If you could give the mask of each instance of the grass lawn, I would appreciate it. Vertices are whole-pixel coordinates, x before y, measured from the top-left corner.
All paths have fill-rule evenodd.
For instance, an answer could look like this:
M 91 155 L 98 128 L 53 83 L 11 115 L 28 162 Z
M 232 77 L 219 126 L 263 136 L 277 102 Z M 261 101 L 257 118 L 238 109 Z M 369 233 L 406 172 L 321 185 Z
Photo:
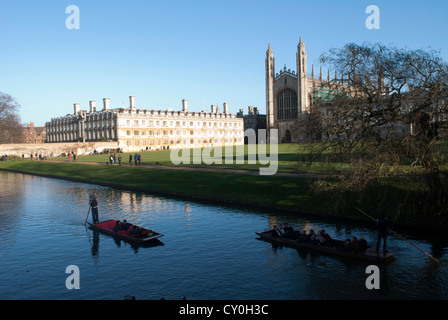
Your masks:
M 182 151 L 174 150 L 150 151 L 138 152 L 142 157 L 142 165 L 153 165 L 157 164 L 165 166 L 175 166 L 171 159 L 171 152 L 185 160 L 178 166 L 196 167 L 223 168 L 232 169 L 251 170 L 258 171 L 260 167 L 269 167 L 270 163 L 260 163 L 258 153 L 257 145 L 245 145 L 241 155 L 244 159 L 243 161 L 237 160 L 236 156 L 239 151 L 234 146 L 230 156 L 231 164 L 226 156 L 226 152 L 225 148 L 221 148 L 221 154 L 215 156 L 214 152 L 207 149 L 194 149 Z M 329 169 L 321 163 L 315 163 L 309 167 L 304 164 L 299 162 L 298 159 L 306 157 L 306 150 L 304 145 L 300 144 L 279 144 L 277 153 L 270 154 L 270 145 L 264 145 L 268 151 L 260 151 L 260 153 L 266 155 L 268 161 L 272 161 L 272 165 L 278 165 L 278 172 L 322 173 L 327 173 Z M 83 162 L 89 162 L 104 163 L 109 161 L 109 154 L 96 155 L 78 156 L 76 161 Z M 115 156 L 121 155 L 123 164 L 129 164 L 129 157 L 136 153 L 122 153 Z M 343 163 L 333 163 L 332 168 L 339 170 L 344 170 L 348 168 L 348 165 Z M 56 160 L 70 161 L 66 158 L 52 158 Z M 251 159 L 255 159 L 255 163 L 250 162 Z M 186 158 L 182 157 L 186 154 Z

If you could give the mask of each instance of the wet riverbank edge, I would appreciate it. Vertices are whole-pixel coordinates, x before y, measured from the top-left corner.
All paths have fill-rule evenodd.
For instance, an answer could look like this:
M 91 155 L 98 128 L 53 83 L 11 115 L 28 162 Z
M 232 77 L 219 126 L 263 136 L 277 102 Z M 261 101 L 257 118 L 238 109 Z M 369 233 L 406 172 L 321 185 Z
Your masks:
M 313 178 L 248 175 L 233 173 L 189 171 L 162 169 L 154 169 L 134 167 L 106 166 L 88 165 L 90 164 L 9 161 L 11 162 L 0 162 L 0 170 L 8 172 L 27 174 L 76 182 L 86 183 L 123 190 L 143 193 L 170 198 L 200 202 L 211 204 L 253 209 L 259 211 L 276 213 L 288 215 L 298 215 L 315 216 L 368 224 L 372 225 L 372 221 L 355 209 L 355 205 L 375 217 L 377 214 L 358 204 L 353 204 L 353 210 L 347 210 L 342 213 L 329 210 L 322 210 L 325 199 L 310 192 L 310 188 Z M 394 222 L 396 227 L 404 230 L 424 232 L 441 232 L 446 231 L 446 226 L 440 223 L 439 219 L 421 221 L 420 219 L 412 217 L 403 218 Z

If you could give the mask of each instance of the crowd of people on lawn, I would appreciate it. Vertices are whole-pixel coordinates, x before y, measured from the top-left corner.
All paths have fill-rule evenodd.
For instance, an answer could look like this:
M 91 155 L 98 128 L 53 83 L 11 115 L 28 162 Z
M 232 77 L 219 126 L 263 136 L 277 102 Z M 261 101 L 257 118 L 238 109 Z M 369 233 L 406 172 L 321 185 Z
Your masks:
M 133 167 L 133 163 L 136 166 L 141 166 L 142 157 L 141 155 L 136 153 L 135 155 L 130 154 L 129 157 L 129 166 Z M 110 161 L 106 164 L 112 165 L 116 164 L 118 160 L 118 165 L 121 166 L 122 164 L 123 157 L 119 154 L 118 157 L 116 155 L 114 151 L 113 153 L 109 155 L 108 160 Z

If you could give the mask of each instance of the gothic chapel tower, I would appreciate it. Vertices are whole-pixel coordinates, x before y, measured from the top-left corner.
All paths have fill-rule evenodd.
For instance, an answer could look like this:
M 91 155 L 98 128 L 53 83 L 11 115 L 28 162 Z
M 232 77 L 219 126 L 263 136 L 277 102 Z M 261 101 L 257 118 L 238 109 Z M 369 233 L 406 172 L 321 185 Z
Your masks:
M 266 53 L 266 62 L 265 66 L 266 78 L 266 102 L 267 122 L 268 136 L 269 134 L 269 129 L 274 127 L 274 83 L 275 67 L 273 51 L 272 51 L 270 43 L 269 44 L 268 49 Z
M 297 92 L 298 100 L 297 106 L 300 108 L 298 114 L 300 117 L 300 113 L 308 112 L 309 110 L 307 102 L 307 56 L 304 44 L 300 36 L 300 41 L 297 48 L 297 53 L 296 57 L 297 65 L 298 88 Z
M 308 94 L 309 86 L 307 74 L 307 53 L 301 36 L 297 46 L 296 59 L 296 72 L 287 68 L 286 65 L 276 75 L 274 57 L 270 42 L 267 50 L 265 63 L 266 83 L 266 108 L 268 136 L 271 129 L 278 129 L 279 143 L 297 142 L 301 140 L 297 132 L 298 121 L 302 115 L 310 111 Z

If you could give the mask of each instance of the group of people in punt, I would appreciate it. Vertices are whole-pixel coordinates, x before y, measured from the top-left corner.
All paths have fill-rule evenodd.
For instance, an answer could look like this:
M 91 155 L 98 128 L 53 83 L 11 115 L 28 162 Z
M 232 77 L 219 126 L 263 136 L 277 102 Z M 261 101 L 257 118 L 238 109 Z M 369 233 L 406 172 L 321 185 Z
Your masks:
M 130 223 L 127 222 L 127 220 L 123 220 L 123 222 L 119 221 L 121 220 L 117 220 L 115 225 L 113 229 L 114 232 L 125 231 L 126 233 L 129 232 L 129 235 L 135 235 L 142 234 L 142 230 L 140 227 L 136 226 L 134 226 Z M 129 230 L 132 225 L 133 227 L 131 230 Z
M 368 244 L 365 238 L 361 237 L 359 240 L 354 236 L 343 241 L 335 240 L 323 229 L 316 233 L 312 228 L 307 234 L 306 230 L 294 230 L 294 228 L 285 223 L 286 224 L 278 226 L 276 224 L 271 231 L 271 235 L 274 237 L 278 237 L 299 242 L 312 244 L 313 245 L 325 246 L 331 248 L 335 248 L 344 251 L 364 252 L 368 248 Z

